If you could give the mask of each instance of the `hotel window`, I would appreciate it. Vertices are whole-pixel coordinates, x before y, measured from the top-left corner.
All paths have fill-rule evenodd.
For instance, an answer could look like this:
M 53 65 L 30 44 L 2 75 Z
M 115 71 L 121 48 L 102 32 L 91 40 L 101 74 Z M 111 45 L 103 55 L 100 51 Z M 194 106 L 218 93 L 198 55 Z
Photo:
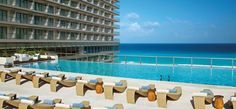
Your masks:
M 69 39 L 73 40 L 76 40 L 77 36 L 77 33 L 71 33 L 71 38 Z
M 48 13 L 54 14 L 54 7 L 53 6 L 49 6 L 48 9 Z
M 44 25 L 46 20 L 47 19 L 41 16 L 35 16 L 34 19 L 34 24 L 37 25 Z
M 30 15 L 21 13 L 16 13 L 16 22 L 20 23 L 24 23 L 28 24 L 30 20 L 29 17 L 30 19 Z
M 72 19 L 73 18 L 77 18 L 77 13 L 72 11 L 71 14 Z
M 45 30 L 41 30 L 35 29 L 34 32 L 34 39 L 36 40 L 40 40 L 44 39 L 45 35 L 44 33 L 47 32 Z
M 67 28 L 68 26 L 68 22 L 64 20 L 61 20 L 60 25 L 61 28 Z
M 71 22 L 71 27 L 72 29 L 76 29 L 78 24 L 74 22 Z
M 66 40 L 68 36 L 68 33 L 64 32 L 60 32 L 60 40 Z
M 31 3 L 30 0 L 16 0 L 16 6 L 25 8 L 29 8 Z
M 65 4 L 67 5 L 69 2 L 69 0 L 60 0 L 60 3 Z
M 0 3 L 3 4 L 7 4 L 7 1 L 9 0 L 0 0 Z
M 66 10 L 62 9 L 61 8 L 60 15 L 65 16 L 67 16 L 68 12 Z
M 7 11 L 3 10 L 0 10 L 0 21 L 7 21 Z
M 71 6 L 77 8 L 78 3 L 74 1 L 71 1 Z
M 54 19 L 53 18 L 49 18 L 48 21 L 48 26 L 53 27 L 54 21 Z
M 7 39 L 7 28 L 5 27 L 0 27 L 0 39 Z
M 15 39 L 27 39 L 31 32 L 31 30 L 30 29 L 20 28 L 16 28 L 16 34 Z
M 34 10 L 39 11 L 44 11 L 46 7 L 44 4 L 39 3 L 35 2 L 34 6 Z
M 53 31 L 48 31 L 48 40 L 53 40 Z

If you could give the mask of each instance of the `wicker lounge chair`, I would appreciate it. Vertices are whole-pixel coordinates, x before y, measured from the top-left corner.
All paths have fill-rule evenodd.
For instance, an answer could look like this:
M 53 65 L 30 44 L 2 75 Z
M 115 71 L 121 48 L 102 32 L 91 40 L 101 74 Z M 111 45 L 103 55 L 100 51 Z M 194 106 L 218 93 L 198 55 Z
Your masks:
M 115 104 L 114 106 L 110 107 L 101 107 L 103 108 L 99 107 L 95 107 L 91 109 L 124 109 L 123 105 L 121 104 Z
M 25 72 L 18 72 L 18 73 L 15 78 L 16 78 L 16 83 L 17 85 L 21 85 L 21 79 L 25 79 L 29 81 L 32 81 L 33 77 L 33 73 L 35 73 L 35 71 L 29 71 Z
M 145 90 L 141 88 L 135 87 L 128 87 L 126 93 L 127 102 L 133 104 L 135 104 L 138 98 L 141 97 L 147 97 L 148 95 L 148 91 L 151 90 L 156 91 L 155 85 L 153 84 L 149 84 L 151 85 L 148 85 L 150 89 Z
M 76 92 L 78 96 L 84 96 L 87 90 L 96 90 L 96 85 L 101 84 L 102 86 L 103 83 L 102 78 L 97 78 L 96 81 L 98 82 L 94 83 L 90 81 L 88 81 L 78 80 L 76 84 Z
M 16 69 L 10 70 L 12 69 L 8 69 L 1 72 L 1 80 L 2 82 L 6 82 L 6 81 L 16 77 L 17 73 L 22 70 L 20 69 Z
M 28 97 L 25 98 L 24 96 L 21 100 L 19 97 L 17 101 L 19 102 L 18 107 L 20 109 L 30 109 L 30 106 L 33 105 L 33 104 L 38 102 L 38 96 L 32 96 Z
M 0 95 L 0 109 L 3 109 L 7 106 L 12 106 L 16 108 L 18 107 L 19 102 L 15 102 L 16 98 L 16 94 L 12 93 L 4 95 Z
M 231 101 L 230 99 L 232 106 L 233 107 L 231 108 L 236 109 L 236 92 L 232 98 L 231 96 Z
M 205 109 L 205 105 L 208 104 L 208 105 L 212 103 L 213 102 L 214 94 L 209 94 L 201 92 L 202 93 L 197 93 L 193 94 L 193 100 L 195 109 Z M 203 89 L 206 90 L 210 90 L 208 89 Z
M 171 100 L 175 101 L 179 99 L 180 98 L 182 94 L 182 90 L 181 87 L 176 87 L 174 88 L 176 92 L 171 92 L 168 90 L 157 90 L 157 99 L 158 107 L 163 108 L 167 108 L 167 100 Z
M 52 101 L 53 103 L 52 104 L 48 104 L 43 101 L 43 102 L 35 104 L 30 106 L 30 108 L 35 109 L 54 109 L 55 105 L 55 104 L 60 103 L 61 103 L 62 100 L 60 99 L 53 99 Z
M 91 109 L 91 107 L 89 101 L 82 101 L 81 103 L 77 103 L 70 105 L 58 103 L 56 104 L 55 105 L 54 109 Z
M 122 80 L 117 84 L 121 84 L 119 85 L 118 85 L 114 83 L 104 83 L 104 94 L 106 99 L 113 99 L 113 96 L 115 92 L 118 93 L 122 93 L 126 90 L 127 86 L 127 81 L 126 80 Z
M 33 84 L 34 88 L 39 88 L 40 86 L 41 85 L 45 83 L 48 83 L 49 84 L 52 79 L 52 76 L 49 76 L 49 73 L 45 73 L 47 72 L 40 74 L 36 74 L 33 78 Z M 63 74 L 58 74 L 60 75 L 56 75 L 53 77 L 57 77 L 64 78 L 65 75 Z
M 52 80 L 50 82 L 50 88 L 52 92 L 57 92 L 58 86 L 68 87 L 72 87 L 76 85 L 77 81 L 77 80 L 81 80 L 83 78 L 80 76 L 78 76 L 74 78 L 52 78 Z

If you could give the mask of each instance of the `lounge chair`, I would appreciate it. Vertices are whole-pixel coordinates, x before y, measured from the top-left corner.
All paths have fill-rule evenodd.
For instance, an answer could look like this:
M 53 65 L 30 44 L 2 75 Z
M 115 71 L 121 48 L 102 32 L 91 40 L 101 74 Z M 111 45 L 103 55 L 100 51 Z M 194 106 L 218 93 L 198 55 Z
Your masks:
M 214 96 L 214 95 L 211 90 L 207 89 L 205 89 L 199 93 L 194 93 L 193 96 L 193 100 L 195 109 L 205 109 L 205 105 L 207 104 L 209 104 L 207 105 L 212 104 Z
M 182 90 L 181 87 L 175 87 L 174 89 L 166 90 L 157 90 L 157 99 L 158 107 L 163 108 L 167 108 L 167 100 L 171 100 L 175 101 L 179 99 L 180 98 L 182 94 Z
M 32 81 L 33 77 L 33 73 L 35 73 L 35 71 L 29 71 L 25 72 L 18 72 L 18 73 L 15 78 L 16 78 L 16 83 L 17 85 L 21 85 L 21 79 L 25 79 L 29 81 Z
M 104 94 L 106 99 L 113 99 L 114 92 L 118 93 L 122 93 L 126 90 L 127 86 L 127 81 L 125 80 L 121 80 L 120 82 L 116 83 L 104 83 Z
M 231 96 L 231 101 L 230 99 L 233 109 L 236 109 L 236 92 L 232 98 Z
M 16 94 L 12 93 L 8 94 L 0 94 L 0 109 L 4 109 L 5 107 L 10 105 L 11 106 L 15 107 L 16 109 L 18 106 L 19 102 L 15 102 L 16 98 Z
M 16 77 L 17 73 L 21 71 L 21 69 L 6 69 L 8 70 L 3 70 L 1 74 L 1 80 L 2 82 L 6 82 L 6 81 Z
M 18 106 L 19 109 L 30 109 L 30 106 L 38 102 L 38 96 L 32 96 L 28 97 L 19 97 L 18 100 L 19 103 Z
M 114 106 L 110 107 L 101 107 L 103 108 L 99 107 L 95 107 L 91 109 L 124 109 L 123 105 L 121 104 L 115 104 Z
M 52 92 L 57 92 L 58 85 L 59 86 L 68 87 L 72 87 L 76 85 L 77 81 L 77 80 L 81 80 L 83 78 L 80 76 L 76 76 L 78 77 L 70 77 L 66 78 L 58 77 L 52 77 L 52 80 L 50 82 L 50 88 Z
M 52 79 L 52 77 L 55 77 L 64 78 L 65 75 L 63 74 L 55 75 L 51 75 L 50 77 L 49 73 L 45 73 L 47 72 L 40 74 L 36 74 L 33 78 L 33 87 L 35 88 L 39 88 L 41 84 L 48 83 L 49 84 Z
M 86 91 L 89 89 L 90 90 L 96 90 L 96 85 L 100 85 L 98 84 L 102 85 L 103 83 L 102 78 L 96 78 L 98 79 L 88 81 L 78 80 L 76 84 L 76 92 L 78 96 L 84 96 Z
M 64 104 L 60 103 L 55 104 L 55 105 L 54 109 L 91 109 L 91 107 L 89 101 L 83 101 L 80 103 L 75 103 L 71 105 Z
M 54 109 L 55 105 L 55 104 L 60 103 L 61 103 L 62 100 L 60 99 L 54 99 L 52 100 L 44 100 L 40 103 L 36 103 L 36 104 L 30 106 L 30 108 L 35 109 Z
M 142 88 L 134 87 L 128 87 L 126 93 L 127 102 L 131 104 L 135 104 L 138 98 L 141 97 L 147 97 L 148 95 L 148 91 L 151 90 L 156 91 L 155 85 L 153 84 L 151 84 L 147 86 L 142 86 Z

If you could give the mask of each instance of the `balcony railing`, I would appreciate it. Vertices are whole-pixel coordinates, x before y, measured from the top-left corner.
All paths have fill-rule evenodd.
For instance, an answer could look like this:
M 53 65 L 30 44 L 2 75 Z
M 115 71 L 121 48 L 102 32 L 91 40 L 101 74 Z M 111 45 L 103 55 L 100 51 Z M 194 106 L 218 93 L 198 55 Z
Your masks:
M 120 34 L 120 32 L 114 32 L 114 35 L 119 36 Z
M 120 25 L 116 24 L 114 24 L 114 26 L 116 29 L 120 29 Z

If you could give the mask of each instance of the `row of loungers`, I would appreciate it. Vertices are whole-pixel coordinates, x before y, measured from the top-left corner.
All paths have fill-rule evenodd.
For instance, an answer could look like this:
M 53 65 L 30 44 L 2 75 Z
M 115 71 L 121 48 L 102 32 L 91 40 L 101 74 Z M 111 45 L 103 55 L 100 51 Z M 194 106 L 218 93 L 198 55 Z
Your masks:
M 13 93 L 9 93 L 11 94 L 0 94 L 0 108 L 3 109 L 8 108 L 13 109 L 11 108 L 26 109 L 124 109 L 123 105 L 121 104 L 115 104 L 114 106 L 110 107 L 91 107 L 89 101 L 83 101 L 79 103 L 75 103 L 71 104 L 72 105 L 62 103 L 62 99 L 52 99 L 54 100 L 47 99 L 43 100 L 39 100 L 39 97 L 37 96 L 21 97 L 17 97 L 17 95 Z
M 76 94 L 79 96 L 84 96 L 87 90 L 95 90 L 99 94 L 104 93 L 106 99 L 114 99 L 114 93 L 122 93 L 126 91 L 126 94 L 127 102 L 134 105 L 139 97 L 144 97 L 148 98 L 149 101 L 157 101 L 158 107 L 165 108 L 167 108 L 167 100 L 176 101 L 182 96 L 182 91 L 181 87 L 174 87 L 173 89 L 165 90 L 158 90 L 156 89 L 154 84 L 151 84 L 147 86 L 142 86 L 141 88 L 137 87 L 128 87 L 127 89 L 127 82 L 126 80 L 122 80 L 116 83 L 103 83 L 103 82 L 102 78 L 97 78 L 94 80 L 87 81 L 83 80 L 81 76 L 73 77 L 67 77 L 66 78 L 64 74 L 53 75 L 49 75 L 49 73 L 36 73 L 33 71 L 28 72 L 24 72 L 20 69 L 17 69 L 13 70 L 7 70 L 0 72 L 1 74 L 1 81 L 4 82 L 10 79 L 15 78 L 16 80 L 16 84 L 19 85 L 21 84 L 21 79 L 25 79 L 33 82 L 33 87 L 38 88 L 44 84 L 46 84 L 44 83 L 50 84 L 50 90 L 53 92 L 57 92 L 59 87 L 59 86 L 68 87 L 72 87 L 76 86 Z M 201 93 L 197 93 L 193 94 L 193 98 L 194 104 L 195 109 L 204 109 L 205 107 L 205 103 L 207 104 L 211 104 L 214 97 L 213 93 L 210 90 L 204 89 Z M 231 98 L 231 103 L 234 108 L 232 109 L 236 109 L 236 93 L 235 96 Z M 97 91 L 97 88 L 101 90 Z

